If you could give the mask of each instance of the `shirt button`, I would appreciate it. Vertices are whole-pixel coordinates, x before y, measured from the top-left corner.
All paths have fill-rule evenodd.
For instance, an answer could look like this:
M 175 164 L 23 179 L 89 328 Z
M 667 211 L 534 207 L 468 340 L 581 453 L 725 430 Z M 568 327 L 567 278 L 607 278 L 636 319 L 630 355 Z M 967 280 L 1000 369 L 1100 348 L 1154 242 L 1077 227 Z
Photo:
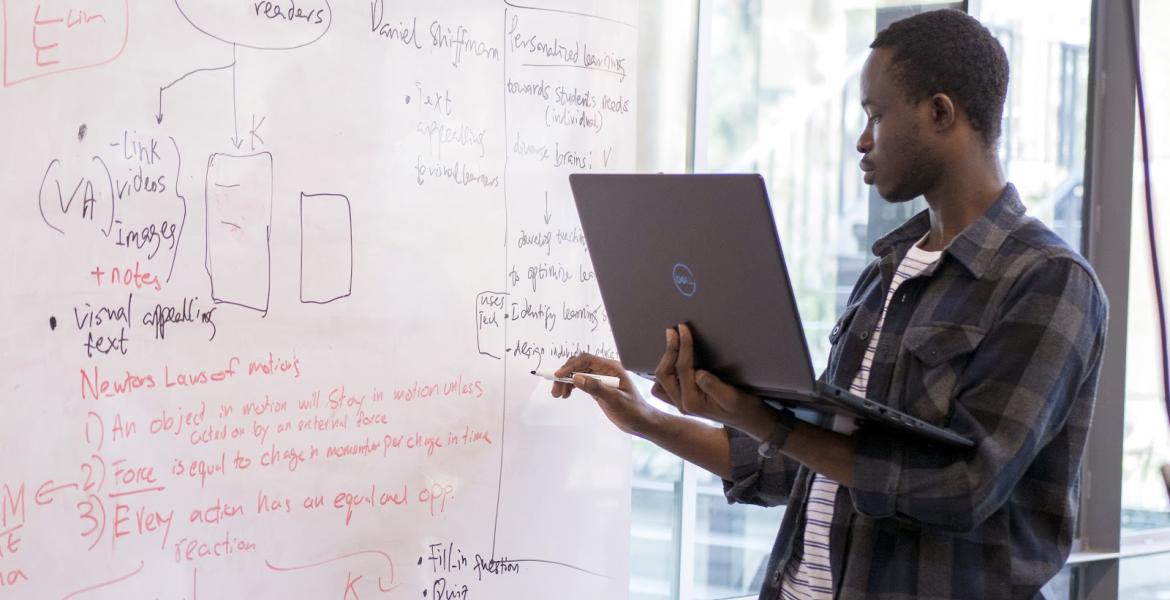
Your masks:
M 833 336 L 837 336 L 840 332 L 840 326 L 834 326 L 834 327 L 831 331 L 831 335 Z
M 862 332 L 860 335 L 860 339 L 864 341 L 865 340 L 867 340 L 869 336 L 869 332 Z

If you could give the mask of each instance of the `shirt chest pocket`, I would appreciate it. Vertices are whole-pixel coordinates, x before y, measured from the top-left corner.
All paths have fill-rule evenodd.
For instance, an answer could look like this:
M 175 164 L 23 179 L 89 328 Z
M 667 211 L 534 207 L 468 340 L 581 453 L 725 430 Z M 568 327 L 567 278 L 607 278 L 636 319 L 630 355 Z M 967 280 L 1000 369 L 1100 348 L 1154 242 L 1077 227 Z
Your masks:
M 938 323 L 908 327 L 901 343 L 908 353 L 906 363 L 903 400 L 903 410 L 934 425 L 945 426 L 949 423 L 957 384 L 973 353 L 980 345 L 986 332 L 978 327 L 945 323 Z
M 829 333 L 829 341 L 832 346 L 837 346 L 839 341 L 843 339 L 849 328 L 853 319 L 861 305 L 859 302 L 846 307 L 841 316 Z
M 830 349 L 828 365 L 832 368 L 835 364 L 839 370 L 840 363 L 842 348 L 851 324 L 861 305 L 859 302 L 852 305 L 847 306 L 843 313 L 829 333 L 828 339 L 831 345 Z M 836 373 L 833 369 L 828 373 L 830 382 L 835 380 Z

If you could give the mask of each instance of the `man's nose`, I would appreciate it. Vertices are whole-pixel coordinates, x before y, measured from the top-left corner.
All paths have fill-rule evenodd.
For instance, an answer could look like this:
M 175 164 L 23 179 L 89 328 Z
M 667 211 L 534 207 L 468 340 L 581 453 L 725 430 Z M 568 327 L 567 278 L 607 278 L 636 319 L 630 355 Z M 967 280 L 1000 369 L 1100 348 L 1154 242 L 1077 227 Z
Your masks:
M 872 141 L 872 134 L 869 124 L 863 130 L 857 141 L 856 148 L 857 151 L 862 154 L 868 154 L 872 149 L 873 144 Z

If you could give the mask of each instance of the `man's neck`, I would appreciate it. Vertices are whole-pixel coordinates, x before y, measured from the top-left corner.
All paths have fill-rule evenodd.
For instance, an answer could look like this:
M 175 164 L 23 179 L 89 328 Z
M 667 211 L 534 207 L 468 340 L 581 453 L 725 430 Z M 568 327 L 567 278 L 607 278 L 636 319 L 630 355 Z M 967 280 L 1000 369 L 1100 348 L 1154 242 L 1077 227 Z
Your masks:
M 943 250 L 965 229 L 983 216 L 1002 194 L 1007 183 L 997 158 L 993 153 L 976 160 L 952 161 L 953 166 L 946 169 L 946 174 L 933 189 L 925 194 L 930 216 L 930 234 L 922 248 L 929 251 Z

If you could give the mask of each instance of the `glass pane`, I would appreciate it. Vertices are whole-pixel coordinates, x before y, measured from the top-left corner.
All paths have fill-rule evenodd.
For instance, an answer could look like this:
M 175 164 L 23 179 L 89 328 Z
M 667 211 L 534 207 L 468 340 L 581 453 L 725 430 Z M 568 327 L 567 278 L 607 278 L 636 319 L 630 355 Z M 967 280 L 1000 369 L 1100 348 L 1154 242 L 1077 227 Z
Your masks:
M 1011 71 L 999 151 L 1007 179 L 1016 186 L 1030 213 L 1045 222 L 1074 248 L 1080 249 L 1083 196 L 1083 177 L 1087 103 L 1089 44 L 1091 32 L 1091 0 L 982 0 L 976 17 L 995 34 L 1007 52 Z
M 1170 553 L 1166 553 L 1121 560 L 1119 578 L 1120 582 L 1118 598 L 1129 600 L 1170 600 Z
M 869 246 L 879 237 L 925 206 L 919 201 L 891 206 L 863 184 L 855 146 L 866 119 L 859 101 L 859 75 L 876 31 L 893 21 L 929 9 L 962 4 L 846 0 L 771 2 L 760 0 L 713 0 L 710 81 L 703 84 L 710 98 L 709 144 L 705 156 L 706 169 L 715 172 L 758 172 L 764 175 L 814 363 L 819 369 L 827 358 L 828 334 L 857 276 L 872 257 Z
M 738 597 L 759 592 L 765 568 L 783 513 L 783 507 L 769 508 L 746 505 L 729 505 L 724 497 L 721 480 L 704 473 L 697 482 L 697 496 L 694 575 L 694 598 L 708 599 Z
M 632 444 L 633 468 L 631 506 L 630 599 L 667 599 L 676 597 L 678 574 L 678 558 L 682 461 L 644 440 L 635 437 Z
M 1135 150 L 1135 164 L 1127 350 L 1126 400 L 1124 415 L 1124 451 L 1122 467 L 1122 527 L 1128 530 L 1145 530 L 1170 527 L 1170 504 L 1159 470 L 1160 466 L 1170 461 L 1170 430 L 1160 388 L 1160 373 L 1157 356 L 1160 342 L 1156 326 L 1156 306 L 1154 298 L 1143 186 L 1144 178 L 1140 170 L 1141 152 L 1139 144 Z M 1151 140 L 1170 140 L 1170 73 L 1157 66 L 1170 60 L 1170 40 L 1159 27 L 1170 20 L 1170 3 L 1146 0 L 1141 5 L 1143 71 L 1149 132 Z M 1163 196 L 1170 190 L 1170 145 L 1151 143 L 1154 193 Z M 1170 245 L 1165 238 L 1170 232 L 1170 211 L 1163 210 L 1155 213 L 1158 233 L 1163 237 L 1159 246 L 1163 281 L 1170 275 L 1170 267 L 1165 262 Z
M 1076 589 L 1075 585 L 1075 571 L 1073 567 L 1065 566 L 1043 587 L 1041 591 L 1045 598 L 1049 600 L 1075 600 L 1074 593 Z

